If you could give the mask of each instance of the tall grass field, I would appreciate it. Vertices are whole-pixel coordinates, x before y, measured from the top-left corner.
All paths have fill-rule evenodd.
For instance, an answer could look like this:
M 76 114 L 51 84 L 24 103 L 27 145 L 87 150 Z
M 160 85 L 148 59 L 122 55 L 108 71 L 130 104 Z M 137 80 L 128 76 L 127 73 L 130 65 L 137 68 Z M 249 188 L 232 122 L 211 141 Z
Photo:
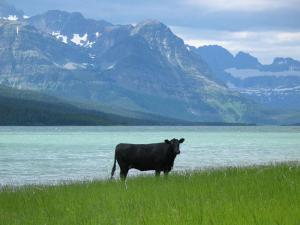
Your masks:
M 294 225 L 300 225 L 300 163 L 294 163 L 241 168 L 210 169 L 206 170 L 170 174 L 167 178 L 150 176 L 135 177 L 127 180 L 127 189 L 122 181 L 99 181 L 85 182 L 47 186 L 4 187 L 0 189 L 0 224 L 41 225 L 103 224 L 138 225 L 148 224 L 159 225 L 174 225 L 178 224 L 193 225 Z

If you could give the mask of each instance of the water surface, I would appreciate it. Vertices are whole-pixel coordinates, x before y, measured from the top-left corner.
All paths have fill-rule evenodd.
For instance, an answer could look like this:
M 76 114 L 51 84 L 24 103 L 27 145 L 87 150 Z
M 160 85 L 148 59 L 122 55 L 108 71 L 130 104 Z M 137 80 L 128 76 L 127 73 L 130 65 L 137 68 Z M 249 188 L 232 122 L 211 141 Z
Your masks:
M 300 160 L 300 127 L 281 127 L 277 126 L 237 127 L 170 127 L 154 126 L 124 127 L 0 127 L 0 185 L 10 184 L 15 185 L 31 184 L 36 183 L 51 184 L 64 181 L 108 178 L 113 162 L 114 148 L 117 143 L 150 143 L 161 142 L 165 139 L 178 138 L 184 137 L 186 141 L 181 148 L 181 154 L 176 158 L 174 170 L 196 169 L 208 167 L 231 166 L 236 166 Z M 140 173 L 132 170 L 131 175 Z

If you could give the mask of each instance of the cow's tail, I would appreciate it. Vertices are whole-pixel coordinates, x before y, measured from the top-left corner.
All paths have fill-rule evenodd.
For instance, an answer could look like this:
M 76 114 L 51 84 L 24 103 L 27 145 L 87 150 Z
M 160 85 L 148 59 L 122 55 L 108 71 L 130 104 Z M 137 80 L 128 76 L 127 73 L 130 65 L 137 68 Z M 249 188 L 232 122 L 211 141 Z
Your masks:
M 115 152 L 114 161 L 114 162 L 111 173 L 111 180 L 113 178 L 116 168 L 116 154 Z

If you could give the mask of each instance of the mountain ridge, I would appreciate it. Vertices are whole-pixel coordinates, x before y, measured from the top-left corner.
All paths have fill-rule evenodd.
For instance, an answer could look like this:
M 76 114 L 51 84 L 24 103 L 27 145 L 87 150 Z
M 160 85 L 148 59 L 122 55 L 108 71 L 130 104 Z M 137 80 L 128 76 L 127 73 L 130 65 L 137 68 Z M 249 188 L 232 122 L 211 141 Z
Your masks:
M 234 56 L 221 46 L 204 46 L 206 47 L 194 48 L 193 51 L 201 56 L 203 60 L 207 62 L 219 79 L 231 89 L 240 93 L 244 96 L 268 107 L 276 108 L 280 109 L 284 108 L 289 109 L 300 110 L 300 62 L 291 58 L 275 57 L 271 64 L 262 64 L 252 55 L 243 53 L 244 63 L 237 63 L 235 60 L 238 55 Z M 228 54 L 222 57 L 223 51 L 227 51 Z M 217 59 L 219 63 L 214 63 Z
M 72 102 L 42 93 L 29 90 L 23 90 L 13 89 L 6 86 L 0 85 L 0 125 L 90 125 L 92 126 L 101 125 L 174 125 L 179 124 L 183 125 L 192 123 L 185 121 L 176 120 L 171 118 L 163 117 L 159 117 L 155 115 L 145 114 L 138 112 L 129 112 L 125 115 L 122 115 L 124 110 L 118 113 L 115 112 L 119 109 L 109 110 L 104 108 L 104 106 L 98 106 L 93 103 L 93 107 L 79 102 Z
M 173 118 L 194 121 L 245 122 L 270 121 L 264 111 L 260 106 L 250 99 L 246 98 L 236 90 L 228 88 L 225 81 L 221 80 L 218 73 L 193 49 L 188 48 L 181 39 L 174 34 L 169 27 L 158 21 L 149 20 L 140 22 L 134 26 L 130 25 L 114 25 L 107 22 L 85 19 L 81 14 L 64 12 L 54 10 L 20 21 L 0 21 L 0 45 L 3 49 L 0 53 L 0 57 L 7 60 L 0 60 L 0 83 L 21 89 L 30 89 L 44 92 L 59 97 L 63 97 L 70 100 L 93 102 L 124 108 L 133 111 L 140 111 L 164 116 L 169 115 Z M 241 53 L 238 58 L 242 61 L 250 57 Z M 61 18 L 77 18 L 71 20 Z M 231 75 L 229 79 L 236 80 Z

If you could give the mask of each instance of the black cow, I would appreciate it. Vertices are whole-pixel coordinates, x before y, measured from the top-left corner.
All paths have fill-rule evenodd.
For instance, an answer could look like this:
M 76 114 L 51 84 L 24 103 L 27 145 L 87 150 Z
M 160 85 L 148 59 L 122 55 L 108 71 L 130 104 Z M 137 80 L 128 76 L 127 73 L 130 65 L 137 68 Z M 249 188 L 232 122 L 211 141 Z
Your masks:
M 120 169 L 120 178 L 126 179 L 129 169 L 133 168 L 141 171 L 154 170 L 157 177 L 162 171 L 166 174 L 171 171 L 176 157 L 180 152 L 179 145 L 184 142 L 184 138 L 179 139 L 166 140 L 162 143 L 146 144 L 119 144 L 116 146 L 115 153 L 114 164 L 112 168 L 111 174 L 111 178 L 112 178 L 116 169 L 116 161 L 118 162 Z

